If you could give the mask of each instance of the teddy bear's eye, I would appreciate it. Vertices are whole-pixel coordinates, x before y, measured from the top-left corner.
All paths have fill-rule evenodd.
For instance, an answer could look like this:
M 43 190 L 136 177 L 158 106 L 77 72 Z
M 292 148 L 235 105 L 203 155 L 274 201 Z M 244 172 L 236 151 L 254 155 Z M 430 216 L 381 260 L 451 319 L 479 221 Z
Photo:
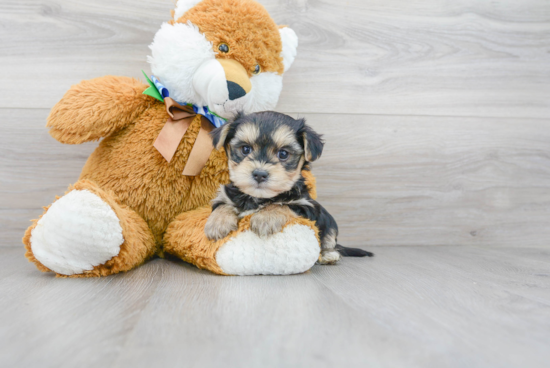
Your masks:
M 259 64 L 256 64 L 253 71 L 253 74 L 259 74 L 261 70 L 261 68 Z
M 229 47 L 226 43 L 222 43 L 218 46 L 218 50 L 223 53 L 228 53 L 229 51 Z

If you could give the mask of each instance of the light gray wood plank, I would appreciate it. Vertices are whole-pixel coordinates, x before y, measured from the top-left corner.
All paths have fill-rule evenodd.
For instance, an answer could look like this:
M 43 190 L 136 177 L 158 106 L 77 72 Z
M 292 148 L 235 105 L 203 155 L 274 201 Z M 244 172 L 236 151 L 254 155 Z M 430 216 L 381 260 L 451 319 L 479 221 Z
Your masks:
M 471 367 L 479 366 L 492 367 L 542 367 L 547 365 L 549 346 L 547 334 L 550 326 L 550 279 L 538 275 L 548 273 L 547 263 L 523 259 L 518 248 L 518 258 L 505 257 L 500 251 L 471 247 L 449 247 L 397 247 L 375 248 L 377 256 L 367 267 L 356 259 L 339 268 L 319 268 L 322 273 L 313 275 L 356 310 L 369 316 L 398 335 L 418 340 L 419 344 L 433 349 L 433 354 L 412 355 L 408 349 L 396 349 L 394 353 L 410 359 L 408 364 L 397 364 L 389 366 L 448 366 Z
M 340 226 L 340 243 L 348 245 L 364 246 L 379 245 L 427 245 L 474 244 L 486 246 L 547 247 L 550 234 L 550 132 L 545 121 L 525 119 L 468 118 L 302 114 L 317 131 L 324 134 L 327 142 L 322 158 L 313 164 L 313 172 L 318 177 L 319 201 L 334 215 Z M 41 207 L 50 204 L 56 196 L 64 193 L 68 185 L 75 182 L 86 159 L 98 143 L 75 146 L 62 145 L 50 137 L 43 125 L 48 110 L 33 110 L 23 115 L 19 109 L 1 111 L 6 128 L 0 138 L 0 245 L 17 245 L 30 219 L 35 218 L 42 212 Z
M 128 348 L 121 353 L 116 362 L 115 367 L 144 366 L 143 362 L 155 360 L 159 364 L 167 366 L 172 364 L 196 366 L 253 367 L 309 366 L 330 367 L 340 364 L 347 366 L 359 366 L 363 363 L 381 363 L 380 357 L 375 354 L 376 341 L 389 338 L 389 333 L 376 329 L 371 321 L 365 321 L 357 314 L 313 279 L 310 273 L 291 277 L 217 278 L 187 267 L 184 273 L 179 272 L 177 264 L 170 264 L 168 273 L 173 277 L 158 287 L 158 293 L 127 341 Z M 149 324 L 152 315 L 158 316 L 155 331 L 150 331 Z M 163 341 L 164 349 L 173 352 L 158 356 L 159 341 Z M 176 284 L 178 288 L 169 287 Z
M 550 137 L 546 121 L 513 119 L 443 118 L 305 114 L 309 122 L 318 132 L 324 133 L 327 141 L 324 156 L 312 166 L 319 182 L 319 201 L 334 215 L 340 226 L 340 240 L 343 244 L 362 245 L 416 245 L 475 244 L 487 246 L 542 247 L 547 248 L 550 235 Z
M 63 195 L 69 185 L 77 181 L 81 170 L 87 158 L 99 143 L 92 142 L 81 145 L 64 145 L 58 142 L 48 134 L 48 130 L 45 126 L 48 110 L 44 109 L 23 110 L 19 109 L 0 109 L 0 118 L 2 122 L 0 129 L 0 244 L 7 246 L 18 246 L 26 228 L 30 225 L 30 220 L 37 218 L 43 212 L 42 207 L 54 202 L 56 195 Z
M 300 38 L 298 59 L 285 78 L 285 87 L 278 107 L 283 111 L 298 112 L 481 116 L 546 118 L 550 117 L 550 53 L 550 2 L 539 0 L 486 2 L 474 0 L 413 2 L 404 0 L 344 1 L 262 0 L 277 22 L 293 26 Z M 168 19 L 173 2 L 169 0 L 116 1 L 21 0 L 16 2 L 2 1 L 0 5 L 0 41 L 3 46 L 0 52 L 0 63 L 3 67 L 3 82 L 0 86 L 0 107 L 51 107 L 71 85 L 83 80 L 108 74 L 141 77 L 140 69 L 149 70 L 146 62 L 147 48 L 160 24 Z
M 0 274 L 0 309 L 2 313 L 0 317 L 0 367 L 81 367 L 110 366 L 124 345 L 127 335 L 140 317 L 142 309 L 148 302 L 160 279 L 162 271 L 158 262 L 153 262 L 131 273 L 100 279 L 63 279 L 39 272 L 24 259 L 22 248 L 1 249 L 1 269 L 12 268 L 9 273 L 3 270 Z
M 550 254 L 550 246 L 545 248 L 529 248 L 525 249 L 511 248 L 503 248 L 502 251 L 509 255 L 513 257 L 517 257 L 521 256 L 523 258 L 528 258 L 534 260 L 541 261 L 545 261 L 549 259 L 548 257 Z M 546 277 L 546 273 L 542 273 L 538 276 L 542 277 Z
M 542 254 L 537 261 L 529 256 L 537 249 L 489 249 L 465 246 L 437 247 L 374 247 L 374 259 L 345 259 L 336 266 L 315 266 L 308 274 L 280 277 L 221 277 L 179 262 L 157 259 L 129 273 L 101 279 L 58 279 L 39 272 L 24 260 L 21 249 L 0 247 L 0 366 L 51 367 L 97 366 L 128 367 L 172 366 L 231 367 L 255 366 L 278 367 L 298 366 L 395 367 L 546 367 L 550 354 L 550 278 L 541 276 L 548 274 L 549 254 Z

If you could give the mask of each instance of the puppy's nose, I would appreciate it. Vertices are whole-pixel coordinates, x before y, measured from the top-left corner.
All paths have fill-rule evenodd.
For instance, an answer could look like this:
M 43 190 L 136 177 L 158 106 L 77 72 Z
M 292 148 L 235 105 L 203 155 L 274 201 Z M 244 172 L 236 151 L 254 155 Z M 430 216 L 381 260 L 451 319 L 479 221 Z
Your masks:
M 257 183 L 261 183 L 266 181 L 269 175 L 267 171 L 255 169 L 252 173 L 254 179 Z
M 234 82 L 230 81 L 227 81 L 227 85 L 229 94 L 229 100 L 234 100 L 242 97 L 246 95 L 246 91 L 238 84 Z

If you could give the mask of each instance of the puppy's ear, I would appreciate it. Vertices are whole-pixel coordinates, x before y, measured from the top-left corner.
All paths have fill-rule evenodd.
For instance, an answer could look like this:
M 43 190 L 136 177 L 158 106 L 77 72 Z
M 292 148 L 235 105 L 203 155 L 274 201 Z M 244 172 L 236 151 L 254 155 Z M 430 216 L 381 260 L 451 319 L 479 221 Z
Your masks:
M 213 146 L 218 150 L 225 146 L 227 140 L 228 134 L 232 131 L 234 132 L 236 128 L 240 123 L 245 116 L 244 112 L 238 111 L 232 120 L 228 121 L 227 123 L 220 127 L 215 129 L 210 134 L 213 140 Z
M 304 148 L 305 156 L 306 160 L 311 162 L 317 160 L 321 156 L 324 146 L 324 142 L 321 135 L 317 133 L 307 125 L 305 123 L 305 119 L 300 119 L 303 124 L 302 133 L 304 144 Z
M 230 129 L 232 124 L 234 123 L 229 123 L 229 122 L 209 133 L 212 138 L 213 142 L 213 146 L 218 150 L 225 146 L 225 142 Z

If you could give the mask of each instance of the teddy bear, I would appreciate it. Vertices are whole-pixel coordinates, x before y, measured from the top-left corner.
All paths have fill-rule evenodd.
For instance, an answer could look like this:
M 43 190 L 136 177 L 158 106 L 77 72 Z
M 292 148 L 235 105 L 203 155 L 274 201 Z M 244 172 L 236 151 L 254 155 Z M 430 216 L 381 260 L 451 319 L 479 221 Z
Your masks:
M 281 231 L 268 238 L 260 238 L 250 230 L 250 216 L 241 219 L 238 229 L 219 241 L 209 241 L 204 234 L 204 227 L 211 210 L 209 205 L 220 185 L 228 183 L 227 158 L 223 150 L 214 149 L 208 132 L 224 124 L 239 112 L 253 112 L 274 109 L 282 89 L 282 78 L 295 59 L 298 40 L 292 28 L 277 26 L 264 7 L 252 0 L 179 0 L 170 20 L 160 27 L 150 47 L 151 77 L 147 76 L 148 85 L 132 78 L 108 76 L 82 82 L 72 87 L 52 109 L 47 121 L 51 136 L 63 144 L 77 144 L 102 139 L 98 146 L 88 159 L 77 182 L 70 186 L 65 194 L 57 198 L 27 230 L 23 238 L 27 257 L 39 270 L 63 277 L 84 277 L 105 276 L 133 269 L 154 256 L 170 254 L 199 267 L 221 275 L 292 274 L 305 272 L 318 260 L 320 252 L 318 233 L 314 223 L 304 218 L 292 218 Z M 315 198 L 315 180 L 309 171 L 303 173 L 311 196 Z

